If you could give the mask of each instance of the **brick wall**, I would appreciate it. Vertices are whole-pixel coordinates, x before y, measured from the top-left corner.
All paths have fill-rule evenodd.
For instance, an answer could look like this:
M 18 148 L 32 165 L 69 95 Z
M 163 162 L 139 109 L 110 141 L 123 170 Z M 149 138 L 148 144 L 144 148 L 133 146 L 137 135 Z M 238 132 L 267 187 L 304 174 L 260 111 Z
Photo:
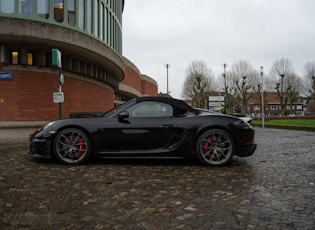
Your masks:
M 158 96 L 157 85 L 151 82 L 146 80 L 142 80 L 142 94 L 144 95 L 157 96 L 157 94 Z
M 141 81 L 140 74 L 138 72 L 126 65 L 125 68 L 125 77 L 121 83 L 129 86 L 133 88 L 139 92 L 141 92 Z
M 53 103 L 53 92 L 57 92 L 57 74 L 30 71 L 16 70 L 13 73 L 13 80 L 9 81 L 0 81 L 0 121 L 48 121 L 58 119 L 58 104 Z M 65 82 L 62 88 L 65 95 L 65 101 L 62 105 L 62 118 L 68 117 L 69 112 L 84 111 L 104 111 L 113 107 L 113 92 L 110 88 L 90 82 L 74 78 L 68 77 L 65 74 Z

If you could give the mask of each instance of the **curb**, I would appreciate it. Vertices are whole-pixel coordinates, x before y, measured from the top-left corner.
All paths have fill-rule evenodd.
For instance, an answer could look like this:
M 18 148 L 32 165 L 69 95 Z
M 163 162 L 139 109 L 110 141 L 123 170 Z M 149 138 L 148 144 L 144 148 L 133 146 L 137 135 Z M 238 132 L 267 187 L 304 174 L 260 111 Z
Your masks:
M 0 121 L 0 129 L 4 129 L 21 128 L 39 128 L 43 126 L 48 123 L 50 122 L 48 121 L 10 121 L 6 122 Z
M 306 131 L 315 132 L 315 128 L 314 127 L 310 127 L 296 126 L 292 126 L 276 125 L 271 125 L 265 124 L 264 127 L 267 128 L 285 129 L 290 130 L 297 130 Z M 261 127 L 261 124 L 259 124 L 253 125 L 252 123 L 252 126 L 257 127 Z

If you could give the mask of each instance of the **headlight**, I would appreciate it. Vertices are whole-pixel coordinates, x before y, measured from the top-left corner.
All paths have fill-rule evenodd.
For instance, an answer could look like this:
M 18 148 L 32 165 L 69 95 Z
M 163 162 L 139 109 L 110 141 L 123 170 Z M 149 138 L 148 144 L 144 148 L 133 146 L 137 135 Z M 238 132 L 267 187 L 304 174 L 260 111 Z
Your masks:
M 234 122 L 233 123 L 234 126 L 241 128 L 252 128 L 252 126 L 248 123 L 240 119 L 239 119 Z
M 51 122 L 45 125 L 44 128 L 45 129 L 52 125 L 54 122 L 55 121 Z
M 43 130 L 47 130 L 47 129 L 50 131 L 47 131 L 52 134 L 56 133 L 56 131 L 55 130 L 49 130 L 49 129 L 49 127 L 55 123 L 55 121 L 51 122 L 44 126 Z

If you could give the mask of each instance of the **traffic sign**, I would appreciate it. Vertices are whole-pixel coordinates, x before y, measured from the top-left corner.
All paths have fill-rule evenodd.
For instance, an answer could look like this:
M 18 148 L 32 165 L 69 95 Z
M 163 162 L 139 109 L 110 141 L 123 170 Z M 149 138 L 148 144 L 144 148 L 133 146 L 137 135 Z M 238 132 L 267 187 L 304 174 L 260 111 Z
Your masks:
M 52 49 L 52 64 L 53 66 L 57 66 L 57 67 L 61 68 L 61 52 L 57 49 Z
M 64 75 L 62 73 L 59 77 L 60 84 L 63 84 L 64 82 Z
M 54 92 L 53 95 L 53 99 L 54 103 L 63 103 L 64 101 L 64 93 L 62 92 Z

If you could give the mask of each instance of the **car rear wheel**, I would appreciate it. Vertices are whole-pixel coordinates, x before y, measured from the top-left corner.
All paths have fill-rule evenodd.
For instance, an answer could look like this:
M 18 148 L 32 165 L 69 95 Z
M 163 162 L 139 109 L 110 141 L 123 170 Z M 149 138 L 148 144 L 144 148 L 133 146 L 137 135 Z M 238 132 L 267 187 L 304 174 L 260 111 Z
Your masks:
M 57 159 L 62 163 L 70 165 L 76 165 L 81 164 L 85 162 L 90 158 L 91 154 L 91 146 L 90 141 L 87 135 L 81 130 L 73 128 L 63 130 L 58 134 L 54 140 L 53 147 L 54 154 Z
M 204 165 L 211 166 L 221 166 L 226 164 L 230 162 L 231 158 L 233 157 L 235 146 L 234 142 L 232 138 L 228 133 L 223 130 L 217 129 L 212 129 L 214 130 L 209 130 L 202 134 L 198 139 L 196 143 L 196 153 L 197 157 Z

